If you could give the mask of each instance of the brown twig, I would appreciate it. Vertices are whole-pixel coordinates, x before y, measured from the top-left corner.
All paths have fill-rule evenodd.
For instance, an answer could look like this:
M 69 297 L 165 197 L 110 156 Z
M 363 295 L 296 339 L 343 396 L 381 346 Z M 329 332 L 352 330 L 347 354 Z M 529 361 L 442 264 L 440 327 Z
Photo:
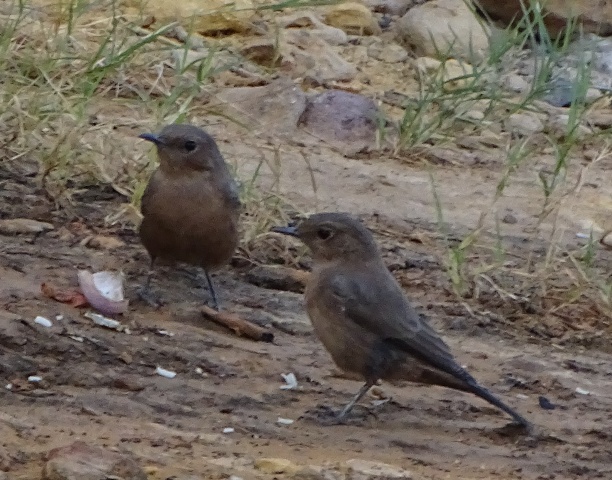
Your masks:
M 233 331 L 238 336 L 243 336 L 257 341 L 272 342 L 274 338 L 274 334 L 263 328 L 237 316 L 237 315 L 225 312 L 219 312 L 207 306 L 202 306 L 201 311 L 203 316 Z

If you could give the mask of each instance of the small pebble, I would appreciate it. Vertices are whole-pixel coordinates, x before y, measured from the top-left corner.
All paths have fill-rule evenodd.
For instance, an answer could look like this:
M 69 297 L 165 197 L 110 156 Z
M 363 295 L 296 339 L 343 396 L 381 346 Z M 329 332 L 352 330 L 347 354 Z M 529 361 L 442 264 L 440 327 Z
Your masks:
M 44 317 L 40 316 L 38 316 L 34 319 L 34 323 L 38 324 L 47 328 L 49 328 L 52 326 L 52 322 L 48 319 Z
M 38 376 L 29 376 L 28 379 L 28 381 L 33 383 L 37 383 L 42 381 L 42 377 Z
M 550 402 L 547 398 L 543 396 L 539 396 L 539 404 L 542 409 L 550 410 L 554 410 L 557 406 Z
M 233 433 L 235 430 L 235 429 L 231 427 L 227 427 L 225 428 L 221 431 L 225 434 Z

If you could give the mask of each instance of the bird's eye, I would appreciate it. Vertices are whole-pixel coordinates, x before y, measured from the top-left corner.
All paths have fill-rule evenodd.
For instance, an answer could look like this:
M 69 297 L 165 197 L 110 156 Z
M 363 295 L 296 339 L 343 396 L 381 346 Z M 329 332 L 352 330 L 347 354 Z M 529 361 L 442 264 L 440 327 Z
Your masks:
M 184 147 L 188 152 L 190 152 L 196 149 L 196 142 L 189 140 L 185 142 Z
M 332 231 L 328 229 L 324 228 L 322 228 L 317 231 L 317 235 L 320 239 L 325 240 L 329 239 L 332 235 Z

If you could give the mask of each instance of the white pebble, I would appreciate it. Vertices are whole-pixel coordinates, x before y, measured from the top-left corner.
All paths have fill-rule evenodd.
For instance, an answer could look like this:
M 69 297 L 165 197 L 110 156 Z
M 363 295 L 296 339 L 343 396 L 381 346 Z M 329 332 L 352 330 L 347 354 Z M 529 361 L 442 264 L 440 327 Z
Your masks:
M 12 390 L 13 385 L 10 383 L 6 385 L 5 384 L 5 389 L 10 390 Z
M 48 319 L 44 317 L 40 316 L 38 316 L 34 319 L 34 323 L 41 325 L 47 328 L 49 328 L 52 326 L 52 322 Z
M 527 395 L 520 393 L 516 395 L 517 398 L 522 399 L 528 399 L 529 397 Z
M 295 420 L 279 417 L 278 416 L 277 422 L 278 424 L 283 425 L 290 425 L 295 422 L 293 421 Z
M 583 395 L 589 395 L 590 393 L 589 391 L 579 387 L 578 387 L 575 389 L 576 393 Z
M 165 369 L 161 367 L 157 366 L 156 369 L 156 373 L 161 376 L 171 379 L 175 377 L 177 375 L 176 372 Z
M 33 383 L 37 383 L 42 381 L 42 377 L 38 376 L 29 376 L 28 379 L 28 381 Z
M 225 434 L 233 433 L 235 430 L 235 429 L 231 427 L 228 427 L 224 428 L 222 432 Z
M 299 385 L 298 384 L 296 377 L 293 373 L 290 373 L 286 374 L 281 374 L 282 378 L 285 380 L 286 384 L 281 386 L 280 385 L 280 389 L 287 390 L 295 388 Z

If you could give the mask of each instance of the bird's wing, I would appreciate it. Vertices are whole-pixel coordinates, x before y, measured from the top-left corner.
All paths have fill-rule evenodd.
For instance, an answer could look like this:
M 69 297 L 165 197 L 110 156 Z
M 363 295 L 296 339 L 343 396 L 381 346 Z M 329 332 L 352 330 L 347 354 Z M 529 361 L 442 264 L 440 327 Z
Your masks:
M 148 183 L 141 197 L 141 212 L 143 216 L 147 216 L 150 212 L 149 211 L 149 206 L 151 202 L 151 198 L 156 187 L 156 178 L 154 173 Z
M 379 336 L 385 343 L 445 372 L 469 382 L 473 378 L 457 364 L 448 346 L 438 335 L 425 319 L 421 318 L 411 306 L 399 286 L 388 272 L 372 276 L 373 271 L 348 274 L 337 274 L 330 278 L 330 290 L 340 304 L 348 319 Z

